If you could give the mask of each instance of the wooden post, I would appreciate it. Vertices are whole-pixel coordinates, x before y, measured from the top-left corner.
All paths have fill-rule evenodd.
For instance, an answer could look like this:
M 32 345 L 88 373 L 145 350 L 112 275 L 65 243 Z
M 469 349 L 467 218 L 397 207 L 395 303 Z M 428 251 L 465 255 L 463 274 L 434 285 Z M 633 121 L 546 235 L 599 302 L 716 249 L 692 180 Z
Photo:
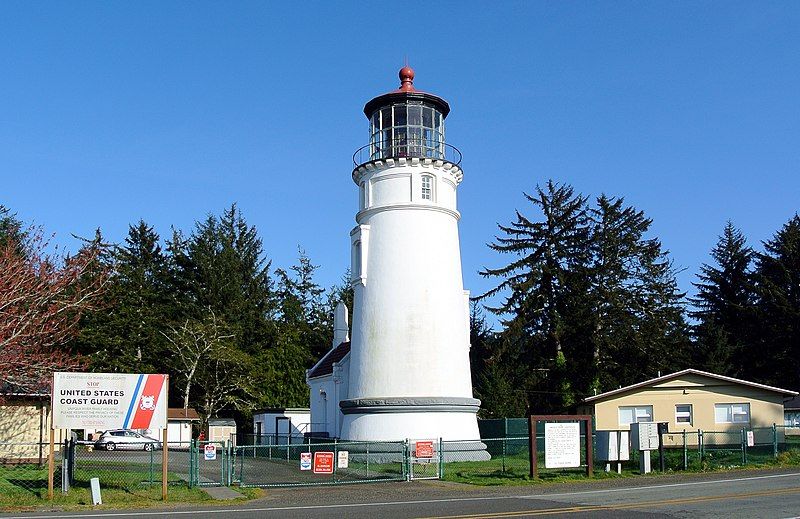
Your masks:
M 167 501 L 168 475 L 168 418 L 165 417 L 162 442 L 162 500 Z M 166 375 L 165 380 L 165 391 L 164 398 L 167 403 L 167 408 L 168 410 L 169 375 Z
M 585 426 L 586 444 L 586 452 L 587 474 L 588 478 L 593 476 L 593 453 L 592 440 L 593 442 L 592 433 L 592 424 L 591 415 L 587 415 L 585 418 L 586 428 Z
M 52 500 L 54 496 L 54 451 L 55 431 L 51 426 L 50 431 L 49 443 L 48 466 L 48 499 Z

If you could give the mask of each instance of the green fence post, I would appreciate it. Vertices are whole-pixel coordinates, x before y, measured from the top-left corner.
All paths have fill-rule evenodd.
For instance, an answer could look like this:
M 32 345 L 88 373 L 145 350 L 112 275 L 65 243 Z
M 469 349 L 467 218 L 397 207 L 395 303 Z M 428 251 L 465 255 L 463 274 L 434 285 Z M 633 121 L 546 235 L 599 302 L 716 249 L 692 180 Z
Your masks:
M 773 454 L 774 458 L 778 458 L 778 449 L 777 430 L 777 426 L 774 422 L 772 426 L 773 438 Z
M 193 478 L 194 470 L 193 466 L 194 462 L 193 458 L 194 444 L 194 439 L 191 439 L 190 442 L 188 455 L 189 457 L 189 474 L 188 480 L 189 488 L 193 488 Z
M 228 474 L 228 465 L 229 461 L 228 450 L 228 440 L 224 440 L 221 446 L 222 454 L 221 476 L 220 481 L 221 484 L 227 486 Z
M 698 449 L 701 466 L 704 456 L 703 433 L 701 429 L 698 429 Z
M 747 441 L 746 437 L 747 437 L 745 428 L 741 428 L 741 441 L 742 463 L 747 465 Z
M 409 440 L 405 438 L 403 446 L 403 462 L 404 480 L 410 481 L 410 463 Z
M 444 460 L 443 441 L 441 437 L 439 439 L 439 464 L 438 477 L 440 480 L 443 479 Z
M 682 433 L 683 441 L 683 468 L 684 470 L 688 470 L 688 459 L 687 438 L 687 434 L 685 428 Z

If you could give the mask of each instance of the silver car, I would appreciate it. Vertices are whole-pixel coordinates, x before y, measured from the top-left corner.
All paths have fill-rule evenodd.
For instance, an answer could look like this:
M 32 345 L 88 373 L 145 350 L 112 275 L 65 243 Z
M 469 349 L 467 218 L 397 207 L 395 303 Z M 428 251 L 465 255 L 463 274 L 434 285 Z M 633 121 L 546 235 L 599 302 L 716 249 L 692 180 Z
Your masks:
M 150 451 L 161 448 L 161 444 L 158 440 L 140 434 L 132 430 L 120 429 L 104 431 L 95 443 L 95 448 L 111 451 L 118 449 Z

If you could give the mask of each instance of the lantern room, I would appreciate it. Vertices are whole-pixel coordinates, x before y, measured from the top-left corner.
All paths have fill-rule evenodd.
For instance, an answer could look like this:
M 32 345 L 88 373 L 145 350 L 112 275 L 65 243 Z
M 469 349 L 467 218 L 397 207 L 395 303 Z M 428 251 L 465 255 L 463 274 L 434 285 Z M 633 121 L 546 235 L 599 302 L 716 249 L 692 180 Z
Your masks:
M 365 105 L 364 112 L 370 123 L 369 127 L 370 135 L 369 144 L 358 150 L 354 156 L 355 166 L 371 161 L 392 158 L 428 158 L 436 160 L 445 160 L 459 164 L 461 158 L 460 153 L 453 147 L 445 144 L 445 128 L 444 121 L 450 110 L 448 102 L 434 95 L 418 91 L 413 87 L 414 71 L 406 65 L 399 72 L 401 83 L 399 89 L 374 98 Z

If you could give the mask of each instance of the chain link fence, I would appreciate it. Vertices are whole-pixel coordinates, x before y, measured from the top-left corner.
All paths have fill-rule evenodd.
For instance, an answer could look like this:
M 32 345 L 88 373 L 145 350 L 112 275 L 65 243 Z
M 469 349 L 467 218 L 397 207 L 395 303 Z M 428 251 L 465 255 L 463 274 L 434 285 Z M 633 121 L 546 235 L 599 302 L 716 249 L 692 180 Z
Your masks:
M 72 478 L 70 482 L 72 486 L 89 487 L 90 478 L 97 477 L 102 488 L 113 488 L 131 491 L 162 484 L 163 466 L 163 454 L 160 443 L 155 448 L 148 448 L 142 444 L 119 445 L 110 450 L 96 447 L 92 444 L 76 444 L 72 461 Z M 190 462 L 190 442 L 169 442 L 167 481 L 168 485 L 188 485 L 192 472 Z
M 410 440 L 391 442 L 350 442 L 308 438 L 276 438 L 280 443 L 236 445 L 231 442 L 194 441 L 169 443 L 168 484 L 192 487 L 238 485 L 242 487 L 304 486 L 423 479 L 475 480 L 497 478 L 526 479 L 530 472 L 529 436 L 521 434 L 470 441 Z M 774 426 L 723 431 L 692 431 L 668 432 L 662 435 L 665 471 L 724 469 L 762 464 L 800 463 L 800 436 L 795 429 Z M 102 449 L 93 444 L 69 441 L 55 447 L 55 491 L 76 487 L 89 487 L 91 478 L 98 477 L 102 487 L 135 492 L 161 485 L 163 469 L 160 446 L 150 449 L 133 445 L 126 448 Z M 10 498 L 47 498 L 49 443 L 0 443 L 0 494 Z M 605 461 L 585 459 L 585 434 L 580 437 L 580 467 L 568 469 L 549 469 L 545 466 L 546 450 L 544 435 L 542 431 L 536 435 L 539 478 L 546 479 L 581 474 L 590 462 L 596 472 L 606 469 Z M 630 452 L 630 460 L 623 463 L 625 470 L 638 472 L 639 452 Z M 653 469 L 660 470 L 659 451 L 654 451 L 651 457 Z
M 346 442 L 342 441 L 326 442 L 306 438 L 305 443 L 293 444 L 242 445 L 232 448 L 232 465 L 231 480 L 243 487 L 309 486 L 380 481 L 401 481 L 407 478 L 409 452 L 407 442 Z
M 48 465 L 49 443 L 0 443 L 0 494 L 10 499 L 18 499 L 22 501 L 29 497 L 47 498 L 48 486 Z M 54 454 L 55 467 L 54 484 L 56 488 L 60 488 L 62 484 L 62 450 L 60 445 L 58 449 Z

